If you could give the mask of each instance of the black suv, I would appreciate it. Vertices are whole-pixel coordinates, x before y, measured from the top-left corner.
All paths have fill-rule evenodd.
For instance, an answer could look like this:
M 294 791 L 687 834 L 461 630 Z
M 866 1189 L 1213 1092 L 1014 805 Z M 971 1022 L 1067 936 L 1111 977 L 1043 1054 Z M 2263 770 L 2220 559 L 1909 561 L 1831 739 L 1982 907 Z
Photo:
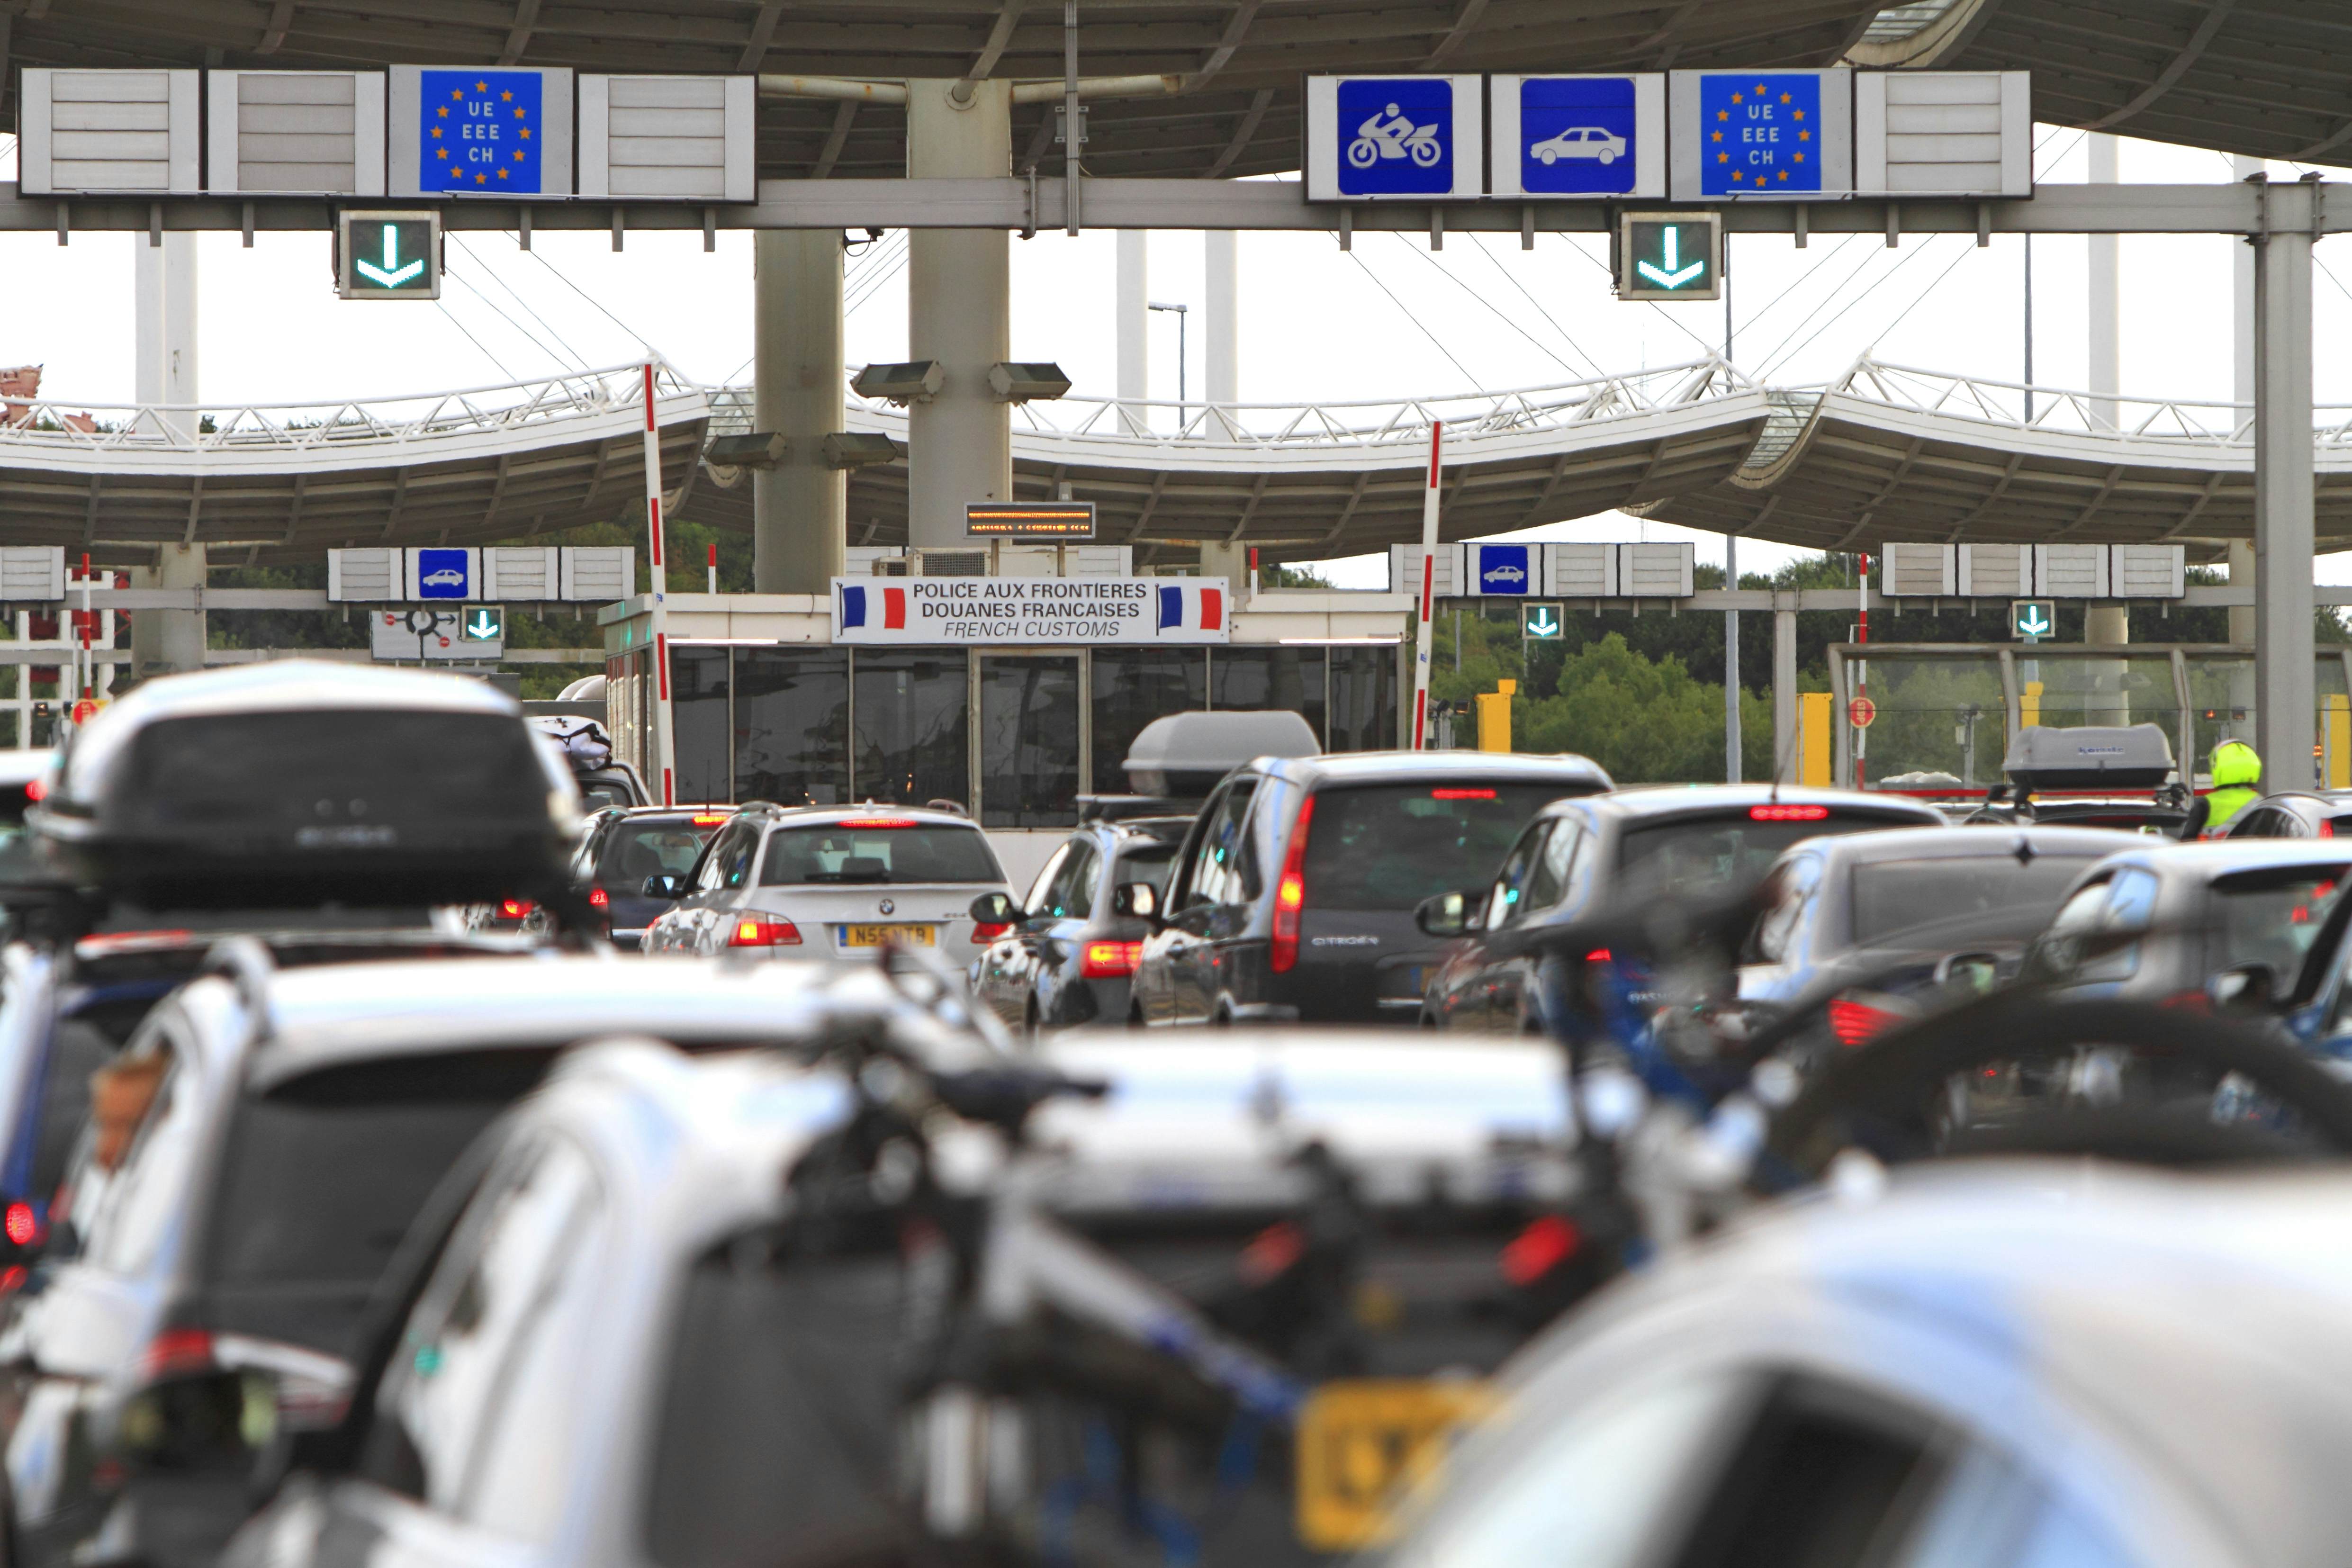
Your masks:
M 1151 1024 L 1274 1020 L 1412 1022 L 1421 1005 L 1423 973 L 1442 946 L 1417 930 L 1413 910 L 1424 898 L 1491 874 L 1529 818 L 1552 800 L 1611 790 L 1609 774 L 1586 757 L 1426 752 L 1258 760 L 1236 770 L 1212 793 L 1179 850 L 1164 899 L 1146 885 L 1119 889 L 1120 911 L 1151 914 L 1133 986 L 1132 1020 Z
M 1084 823 L 1043 867 L 1024 905 L 975 910 L 975 918 L 1009 928 L 971 966 L 973 993 L 1009 1025 L 1039 1031 L 1104 1022 L 1118 1026 L 1129 1016 L 1130 984 L 1148 927 L 1140 918 L 1115 913 L 1117 889 L 1141 881 L 1163 889 L 1178 845 L 1192 824 L 1188 816 L 1144 816 Z

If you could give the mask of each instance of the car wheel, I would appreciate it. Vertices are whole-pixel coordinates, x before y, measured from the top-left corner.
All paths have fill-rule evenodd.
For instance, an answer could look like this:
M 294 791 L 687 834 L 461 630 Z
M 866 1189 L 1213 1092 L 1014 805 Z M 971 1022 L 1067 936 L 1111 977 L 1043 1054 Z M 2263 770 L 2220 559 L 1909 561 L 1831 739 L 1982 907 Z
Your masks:
M 1558 155 L 1557 150 L 1547 147 L 1538 154 L 1539 162 L 1549 167 L 1556 163 Z
M 1598 162 L 1604 166 L 1612 163 L 1617 154 L 1614 151 L 1605 148 L 1598 153 Z

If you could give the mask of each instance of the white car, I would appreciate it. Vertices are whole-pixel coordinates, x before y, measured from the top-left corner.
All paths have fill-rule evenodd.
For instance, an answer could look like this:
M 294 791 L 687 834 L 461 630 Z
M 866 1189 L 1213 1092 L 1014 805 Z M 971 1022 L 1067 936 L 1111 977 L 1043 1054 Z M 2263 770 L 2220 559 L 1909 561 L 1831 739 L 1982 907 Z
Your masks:
M 678 900 L 645 930 L 642 951 L 768 956 L 842 960 L 874 957 L 874 950 L 890 942 L 926 949 L 961 968 L 1005 933 L 1006 925 L 976 921 L 971 905 L 991 892 L 1011 896 L 1002 868 L 979 826 L 956 811 L 876 805 L 791 808 L 759 802 L 740 807 L 704 849 L 689 874 L 649 877 L 643 896 Z
M 1605 166 L 1625 153 L 1628 145 L 1624 138 L 1600 127 L 1571 127 L 1547 140 L 1529 145 L 1528 153 L 1548 167 L 1562 158 L 1595 160 Z
M 465 575 L 456 569 L 445 568 L 422 577 L 419 584 L 424 586 L 439 586 L 464 587 Z
M 1483 573 L 1482 577 L 1486 581 L 1502 583 L 1523 584 L 1526 580 L 1527 574 L 1521 568 L 1507 565 L 1492 568 Z

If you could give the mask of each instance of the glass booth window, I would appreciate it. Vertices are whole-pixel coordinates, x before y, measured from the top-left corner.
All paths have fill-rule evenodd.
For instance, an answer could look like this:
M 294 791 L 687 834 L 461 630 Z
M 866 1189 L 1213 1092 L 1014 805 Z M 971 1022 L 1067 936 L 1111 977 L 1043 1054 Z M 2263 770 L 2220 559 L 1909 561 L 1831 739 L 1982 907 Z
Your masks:
M 1333 646 L 1325 650 L 1329 660 L 1327 750 L 1335 752 L 1395 749 L 1399 745 L 1398 691 L 1398 647 L 1389 645 Z
M 2191 652 L 2186 661 L 2192 710 L 2194 759 L 2183 761 L 2183 773 L 2208 772 L 2212 751 L 2223 741 L 2236 739 L 2252 744 L 2254 741 L 2255 702 L 2254 666 L 2252 658 L 2205 657 Z
M 1849 732 L 1864 738 L 1867 779 L 1871 785 L 1981 788 L 2000 781 L 2007 743 L 2008 706 L 1998 655 L 1985 653 L 1916 658 L 1872 655 L 1867 661 L 1867 693 L 1878 711 L 1868 730 Z M 1861 694 L 1853 664 L 1848 665 L 1849 696 Z M 2165 693 L 2171 690 L 2168 663 L 2163 675 Z
M 969 655 L 963 651 L 860 650 L 854 671 L 853 798 L 920 805 L 934 798 L 965 803 L 969 795 Z
M 1326 649 L 1319 647 L 1247 647 L 1225 646 L 1210 650 L 1210 708 L 1246 711 L 1289 710 L 1302 713 L 1319 740 L 1327 733 Z
M 1080 695 L 1078 658 L 1075 655 L 1049 657 L 982 656 L 980 667 L 980 819 L 986 827 L 1019 828 L 1074 826 L 1079 788 Z
M 849 652 L 843 648 L 736 647 L 732 765 L 735 801 L 764 800 L 788 806 L 848 804 Z
M 730 649 L 727 647 L 670 644 L 673 740 L 676 749 L 675 798 L 681 802 L 729 802 L 732 797 L 728 755 L 731 670 Z M 658 780 L 649 781 L 658 795 Z
M 1141 647 L 1134 648 L 1097 648 L 1090 653 L 1093 712 L 1091 791 L 1101 794 L 1127 794 L 1132 789 L 1123 765 L 1133 739 L 1150 721 L 1168 713 L 1203 710 L 1207 705 L 1207 650 L 1195 647 Z

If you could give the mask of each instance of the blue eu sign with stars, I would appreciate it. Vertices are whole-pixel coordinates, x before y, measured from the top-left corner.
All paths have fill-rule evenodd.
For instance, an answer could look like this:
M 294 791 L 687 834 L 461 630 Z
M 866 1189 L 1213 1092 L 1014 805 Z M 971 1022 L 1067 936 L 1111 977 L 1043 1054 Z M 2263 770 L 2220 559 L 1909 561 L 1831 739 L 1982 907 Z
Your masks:
M 1758 193 L 1820 192 L 1824 189 L 1822 77 L 1813 72 L 1759 74 L 1706 73 L 1701 79 L 1699 92 L 1699 134 L 1701 191 L 1708 196 Z
M 459 191 L 537 195 L 542 192 L 541 153 L 545 141 L 541 73 L 534 70 L 423 70 L 419 76 L 419 186 L 425 192 Z

